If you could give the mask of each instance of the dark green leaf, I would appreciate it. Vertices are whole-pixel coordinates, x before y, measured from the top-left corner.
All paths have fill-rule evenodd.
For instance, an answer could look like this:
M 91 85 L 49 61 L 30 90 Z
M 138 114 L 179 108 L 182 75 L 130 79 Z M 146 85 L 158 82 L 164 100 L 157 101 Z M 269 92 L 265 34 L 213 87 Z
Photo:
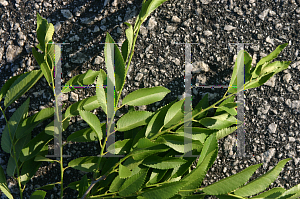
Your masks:
M 133 111 L 135 112 L 131 112 L 124 115 L 118 120 L 117 125 L 117 131 L 127 131 L 129 130 L 148 123 L 150 119 L 150 115 L 151 117 L 153 113 L 152 113 L 148 111 Z
M 3 169 L 1 165 L 0 168 L 0 189 L 5 195 L 6 196 L 10 199 L 13 199 L 13 196 L 11 194 L 9 189 L 7 185 L 5 174 Z
M 40 190 L 38 190 L 33 193 L 32 194 L 30 197 L 30 199 L 44 199 L 46 195 L 47 192 Z
M 35 85 L 35 84 L 42 76 L 43 75 L 41 70 L 32 70 L 34 71 L 27 72 L 23 74 L 16 80 L 13 83 L 10 87 L 6 94 L 4 102 L 5 109 L 21 96 L 27 92 L 31 87 Z
M 68 166 L 73 168 L 79 170 L 86 172 L 95 172 L 93 171 L 97 168 L 98 160 L 101 157 L 93 156 L 89 156 L 85 157 L 81 157 L 76 159 L 69 162 Z

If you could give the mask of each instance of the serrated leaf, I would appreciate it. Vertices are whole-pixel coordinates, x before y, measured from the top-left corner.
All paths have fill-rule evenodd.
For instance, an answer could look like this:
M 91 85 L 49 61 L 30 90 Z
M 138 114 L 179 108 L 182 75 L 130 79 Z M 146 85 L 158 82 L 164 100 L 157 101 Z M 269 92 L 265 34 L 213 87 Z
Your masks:
M 30 199 L 44 199 L 46 195 L 47 192 L 40 190 L 36 190 L 38 191 L 33 192 L 31 196 L 30 195 Z
M 119 174 L 120 178 L 126 178 L 131 176 L 131 172 L 130 169 L 125 166 L 124 167 L 121 163 L 119 166 Z
M 0 168 L 0 189 L 5 195 L 6 196 L 10 199 L 14 199 L 13 198 L 12 194 L 11 194 L 9 189 L 7 185 L 6 178 L 4 171 L 1 165 Z
M 108 145 L 107 151 L 113 154 L 126 154 L 130 152 L 131 144 L 132 144 L 132 140 L 130 139 L 126 139 L 124 140 L 120 140 L 114 143 L 109 146 Z M 114 149 L 114 153 L 113 151 Z
M 153 170 L 150 177 L 149 181 L 146 183 L 149 185 L 158 183 L 166 173 L 168 170 L 153 169 Z
M 193 117 L 198 113 L 204 109 L 208 108 L 209 107 L 208 98 L 208 92 L 206 95 L 202 97 L 202 98 L 193 110 L 192 113 Z M 194 118 L 195 120 L 199 120 L 204 117 L 206 117 L 208 111 L 204 111 L 206 112 L 203 112 Z
M 86 97 L 88 98 L 79 101 L 73 104 L 68 107 L 65 113 L 65 117 L 68 118 L 79 115 L 79 110 L 81 110 L 90 111 L 95 109 L 99 107 L 100 106 L 97 100 L 97 96 L 92 96 L 90 97 Z
M 88 123 L 88 125 L 92 128 L 95 133 L 96 131 L 97 136 L 100 142 L 102 140 L 103 136 L 102 130 L 101 129 L 101 125 L 99 119 L 98 120 L 97 116 L 90 112 L 86 111 L 84 111 L 80 110 L 79 112 L 81 117 L 82 117 L 84 121 Z
M 93 156 L 87 156 L 85 157 L 80 157 L 69 162 L 68 165 L 68 166 L 81 171 L 88 172 L 95 172 L 93 171 L 97 168 L 98 160 L 101 157 Z
M 147 198 L 156 199 L 162 199 L 160 198 L 168 199 L 174 196 L 174 195 L 178 193 L 178 191 L 187 183 L 184 181 L 178 181 L 180 182 L 176 182 L 166 183 L 158 187 L 152 188 L 149 189 L 142 193 L 142 196 Z
M 13 83 L 10 87 L 6 94 L 4 102 L 5 109 L 21 96 L 27 92 L 42 76 L 43 75 L 41 70 L 32 70 L 34 71 L 27 72 L 23 74 L 16 80 Z
M 283 194 L 276 198 L 277 199 L 295 199 L 299 198 L 300 194 L 300 184 L 297 185 L 289 189 L 283 193 Z
M 264 64 L 268 62 L 268 63 L 272 61 L 273 59 L 277 58 L 277 57 L 280 53 L 288 44 L 289 43 L 285 43 L 283 44 L 278 46 L 275 50 L 265 57 L 264 57 L 257 63 L 253 74 L 252 75 L 253 78 L 255 78 L 259 76 L 260 75 L 260 71 L 255 69 L 258 68 L 258 66 L 262 66 Z
M 112 182 L 109 188 L 109 191 L 112 192 L 117 192 L 125 181 L 127 179 L 123 178 L 125 179 L 120 178 L 120 175 L 118 175 Z
M 158 101 L 160 101 L 170 92 L 172 92 L 170 90 L 164 87 L 160 86 L 156 87 L 146 88 L 143 88 L 139 89 L 129 94 L 123 99 L 122 104 L 123 105 L 128 104 L 126 105 L 137 106 L 148 105 Z
M 135 112 L 131 112 L 124 115 L 118 120 L 117 125 L 117 131 L 127 131 L 137 127 L 143 125 L 147 124 L 149 121 L 148 117 L 152 116 L 153 113 L 152 113 L 148 111 L 133 111 Z
M 218 131 L 217 130 L 216 136 L 217 140 L 221 139 L 232 133 L 239 128 L 241 128 L 239 127 L 243 125 L 238 125 L 240 126 L 236 126 L 222 129 Z
M 199 123 L 200 123 L 206 127 L 210 129 L 215 129 L 219 130 L 225 128 L 226 128 L 234 124 L 236 124 L 236 121 L 231 121 L 227 118 L 231 118 L 227 116 L 229 115 L 227 114 L 222 114 L 224 115 L 220 115 L 212 117 L 207 117 L 200 120 Z
M 16 133 L 16 138 L 19 139 L 20 139 L 25 136 L 29 133 L 39 124 L 45 120 L 51 117 L 53 117 L 54 113 L 54 108 L 46 108 L 44 109 L 43 109 L 37 113 L 23 120 L 18 127 Z
M 216 137 L 216 134 L 214 133 L 210 135 L 206 140 L 203 146 L 200 156 L 198 160 L 197 166 L 199 166 L 204 159 L 211 151 L 218 150 L 218 145 Z M 210 163 L 209 166 L 210 168 L 212 165 L 212 163 Z
M 5 96 L 7 92 L 11 86 L 15 81 L 16 80 L 23 74 L 19 74 L 19 75 L 14 76 L 6 81 L 4 85 L 2 87 L 0 93 L 0 101 L 2 100 L 3 96 Z
M 282 160 L 272 169 L 265 174 L 256 179 L 252 181 L 246 185 L 238 189 L 234 192 L 235 195 L 244 196 L 251 196 L 258 193 L 263 191 L 264 190 L 269 187 L 270 184 L 276 180 L 279 174 L 282 170 L 285 165 L 291 158 L 287 158 L 287 159 Z
M 208 169 L 209 169 L 209 165 L 210 163 L 215 161 L 216 157 L 218 152 L 217 150 L 214 150 L 208 154 L 201 163 L 201 164 L 194 169 L 188 174 L 184 177 L 183 177 L 181 181 L 185 181 L 187 184 L 179 190 L 192 190 L 198 188 L 199 188 L 202 183 L 203 179 L 204 179 Z M 185 196 L 187 196 L 193 194 L 194 191 L 183 191 L 185 192 L 180 192 L 180 195 Z
M 155 146 L 164 143 L 162 142 L 154 142 L 147 138 L 142 138 L 134 145 L 134 149 L 136 147 L 140 149 L 143 148 L 147 148 Z
M 184 104 L 185 100 L 181 100 L 173 104 L 168 110 L 166 115 L 164 119 L 164 128 L 166 129 L 179 122 L 183 120 L 184 114 Z
M 186 163 L 187 161 L 183 159 L 171 157 L 166 157 L 162 158 L 158 156 L 152 156 L 147 158 L 141 163 L 144 165 L 151 168 L 166 170 L 167 169 L 171 169 Z
M 105 91 L 103 86 L 107 86 L 107 77 L 105 71 L 104 71 L 101 69 L 97 79 L 97 83 L 96 92 L 97 100 L 105 114 L 107 115 L 107 95 Z M 106 84 L 105 82 L 106 80 Z
M 34 159 L 34 161 L 42 161 L 54 163 L 56 161 L 49 158 L 44 157 L 40 155 L 37 155 Z
M 250 166 L 242 171 L 238 173 L 221 180 L 212 184 L 208 186 L 201 190 L 207 194 L 212 195 L 217 195 L 226 194 L 231 192 L 244 185 L 251 177 L 254 173 L 262 164 L 263 163 L 255 165 Z M 239 195 L 237 194 L 235 193 L 235 195 Z
M 79 188 L 78 197 L 81 198 L 84 194 L 88 188 L 89 186 L 88 182 L 87 175 L 85 174 L 80 181 Z
M 258 195 L 256 196 L 250 197 L 253 198 L 259 198 L 272 199 L 276 198 L 286 191 L 284 188 L 280 187 L 275 187 L 277 188 L 274 188 Z
M 176 129 L 176 134 L 182 136 L 184 136 L 185 132 L 190 129 L 190 130 L 192 133 L 192 140 L 197 140 L 204 144 L 205 140 L 209 135 L 218 131 L 218 130 L 209 129 L 205 128 L 195 127 L 190 127 L 184 128 L 184 126 L 182 126 L 182 127 L 177 130 Z
M 29 97 L 13 114 L 6 125 L 3 132 L 2 131 L 1 144 L 3 151 L 4 151 L 8 153 L 11 153 L 13 143 L 10 141 L 15 141 L 15 134 L 20 123 L 22 122 L 25 115 L 26 113 L 27 115 L 30 99 Z M 9 125 L 9 129 L 8 127 Z
M 141 188 L 144 183 L 146 175 L 147 175 L 148 169 L 149 168 L 142 168 L 140 172 L 135 175 L 132 176 L 125 181 L 120 188 L 119 193 L 120 196 L 127 196 L 132 194 L 136 192 Z
M 169 150 L 170 148 L 168 146 L 162 145 L 156 145 L 158 146 L 154 146 L 146 149 L 135 150 L 132 152 L 132 156 L 134 160 L 140 160 L 144 159 L 149 156 L 160 152 L 164 152 Z
M 94 83 L 94 82 L 96 78 L 100 73 L 99 71 L 94 71 L 90 69 L 89 69 L 86 73 L 80 74 L 73 77 L 66 83 L 64 88 L 60 91 L 63 93 L 65 93 L 76 90 L 77 89 L 82 89 L 80 88 L 76 88 L 73 86 L 86 86 Z
M 166 105 L 160 109 L 155 112 L 154 115 L 149 122 L 147 126 L 146 132 L 145 133 L 145 137 L 150 138 L 157 134 L 162 127 L 164 123 L 164 119 L 168 110 L 175 102 L 174 101 Z
M 34 158 L 32 158 L 25 161 L 24 161 L 20 175 L 20 180 L 23 185 L 24 185 L 35 175 L 37 171 L 40 167 L 42 163 L 40 162 L 36 162 L 35 163 Z M 44 145 L 41 150 L 37 153 L 39 155 L 44 156 L 48 154 L 48 145 Z
M 68 136 L 67 141 L 68 142 L 91 142 L 98 141 L 98 139 L 97 135 L 93 130 L 92 128 L 86 128 L 75 132 Z M 100 124 L 101 126 L 102 132 L 105 132 L 106 130 L 106 123 L 102 123 Z

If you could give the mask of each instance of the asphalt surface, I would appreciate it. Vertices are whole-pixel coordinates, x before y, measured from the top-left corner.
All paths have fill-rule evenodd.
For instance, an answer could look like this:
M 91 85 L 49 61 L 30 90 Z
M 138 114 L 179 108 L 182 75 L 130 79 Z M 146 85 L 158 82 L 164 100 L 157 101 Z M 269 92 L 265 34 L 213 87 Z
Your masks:
M 275 181 L 266 190 L 276 187 L 290 188 L 300 183 L 299 168 L 300 157 L 299 113 L 300 101 L 299 93 L 300 79 L 299 39 L 300 13 L 300 1 L 259 1 L 253 0 L 245 1 L 221 0 L 217 1 L 203 0 L 196 1 L 188 0 L 175 0 L 166 2 L 155 10 L 143 24 L 139 33 L 122 97 L 139 88 L 158 86 L 164 86 L 172 91 L 162 101 L 146 106 L 136 107 L 136 110 L 154 111 L 158 108 L 182 97 L 184 93 L 185 47 L 174 43 L 192 43 L 192 63 L 198 73 L 193 75 L 192 84 L 211 85 L 229 85 L 237 50 L 236 46 L 228 43 L 245 43 L 245 49 L 253 58 L 253 66 L 263 57 L 271 53 L 279 44 L 290 43 L 279 55 L 276 61 L 293 61 L 288 69 L 277 74 L 269 81 L 259 88 L 245 91 L 245 152 L 252 158 L 236 158 L 235 133 L 219 140 L 219 153 L 214 165 L 209 170 L 201 188 L 241 171 L 254 164 L 265 163 L 253 176 L 250 181 L 264 174 L 276 165 L 282 159 L 291 158 Z M 41 0 L 31 1 L 10 1 L 0 0 L 0 88 L 11 77 L 39 67 L 31 52 L 31 47 L 38 45 L 36 34 L 36 12 L 55 26 L 54 43 L 66 43 L 62 49 L 62 85 L 74 76 L 85 72 L 89 69 L 96 70 L 102 69 L 106 71 L 104 59 L 104 45 L 97 42 L 104 43 L 107 30 L 116 42 L 123 42 L 125 38 L 126 22 L 133 25 L 142 5 L 142 0 L 131 1 L 119 0 L 68 1 L 62 0 L 45 1 Z M 18 107 L 30 96 L 29 117 L 37 110 L 53 106 L 54 97 L 43 76 L 33 88 L 8 108 L 5 115 L 9 118 Z M 60 181 L 60 165 L 43 162 L 34 179 L 27 184 L 24 197 L 28 199 L 36 187 Z M 73 143 L 64 147 L 64 154 L 70 154 L 71 158 L 64 158 L 65 165 L 73 159 L 84 156 L 98 155 L 99 147 L 97 143 Z M 225 92 L 226 88 L 198 88 L 192 90 L 194 98 L 192 102 L 194 108 L 204 94 L 209 93 L 210 105 L 219 100 Z M 95 94 L 95 88 L 78 89 L 65 97 L 66 109 L 70 104 Z M 70 126 L 63 135 L 63 141 L 73 132 L 87 126 L 80 117 L 73 117 Z M 66 169 L 64 187 L 70 183 L 81 179 L 84 174 L 74 169 Z M 8 184 L 15 198 L 19 198 L 17 183 L 9 177 Z M 5 171 L 9 155 L 0 149 L 0 163 Z M 56 186 L 53 190 L 47 192 L 46 198 L 58 198 L 60 187 Z M 49 119 L 31 133 L 34 138 L 53 119 Z M 64 198 L 75 198 L 77 192 L 67 188 L 64 192 Z M 103 122 L 106 118 L 100 108 L 94 112 Z M 1 113 L 0 122 L 0 133 L 5 128 L 5 120 Z M 49 145 L 49 155 L 53 153 L 53 140 Z M 127 108 L 123 107 L 117 117 L 127 112 Z M 211 195 L 204 198 L 217 198 Z M 2 99 L 0 106 L 4 107 Z

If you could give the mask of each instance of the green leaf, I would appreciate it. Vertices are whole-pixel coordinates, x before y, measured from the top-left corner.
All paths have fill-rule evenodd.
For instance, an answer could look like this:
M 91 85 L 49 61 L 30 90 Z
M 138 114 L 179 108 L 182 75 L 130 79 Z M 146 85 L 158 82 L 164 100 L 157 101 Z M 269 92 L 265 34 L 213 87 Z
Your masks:
M 120 196 L 127 196 L 132 194 L 136 192 L 141 188 L 144 183 L 148 170 L 148 168 L 142 168 L 140 172 L 135 175 L 132 176 L 125 181 L 120 188 L 119 193 Z
M 33 193 L 32 194 L 30 197 L 30 199 L 44 199 L 46 195 L 47 192 L 40 190 L 38 190 Z
M 253 165 L 236 174 L 233 175 L 214 183 L 208 186 L 201 190 L 207 194 L 212 195 L 217 195 L 226 194 L 231 192 L 244 185 L 251 177 L 254 173 L 262 164 L 261 162 L 261 164 Z M 234 193 L 236 194 L 234 195 L 240 195 L 238 194 Z
M 125 40 L 127 41 L 125 45 L 124 44 L 124 48 L 123 47 L 123 44 L 122 47 L 122 52 L 123 54 L 123 49 L 124 49 L 124 51 L 125 49 L 124 55 L 126 56 L 123 56 L 125 64 L 130 53 L 132 47 L 134 34 L 133 30 L 132 25 L 126 22 L 123 24 L 126 24 L 128 27 L 129 28 L 125 30 L 127 31 L 125 31 L 127 39 Z M 127 48 L 127 52 L 126 54 L 126 46 Z
M 240 104 L 235 102 L 235 99 L 236 95 L 232 95 L 231 97 L 227 97 L 225 100 L 220 103 L 218 107 L 220 107 L 228 103 L 236 103 L 238 107 Z M 219 108 L 217 108 L 215 114 L 215 116 L 221 115 L 226 113 L 223 109 Z
M 258 87 L 262 85 L 270 79 L 275 73 L 273 72 L 268 74 L 267 74 L 263 76 L 257 78 L 253 81 L 249 82 L 250 83 L 245 84 L 245 90 L 252 88 L 254 88 Z
M 214 133 L 210 135 L 206 140 L 203 147 L 198 161 L 197 166 L 199 166 L 206 156 L 212 151 L 217 150 L 218 152 L 218 145 L 216 137 L 216 134 Z M 210 162 L 209 167 L 210 168 L 212 166 L 213 162 Z M 213 156 L 213 159 L 217 158 Z
M 300 184 L 299 184 L 295 186 L 286 191 L 281 195 L 279 195 L 281 196 L 275 199 L 295 199 L 299 198 L 300 194 Z
M 42 71 L 40 70 L 32 70 L 34 71 L 27 72 L 23 74 L 16 80 L 13 83 L 7 92 L 5 98 L 4 103 L 5 109 L 21 96 L 27 92 L 42 76 Z
M 49 162 L 53 163 L 57 161 L 41 156 L 39 155 L 37 155 L 34 159 L 34 161 L 40 161 Z
M 187 183 L 183 181 L 178 181 L 180 182 L 176 182 L 166 183 L 158 187 L 152 188 L 149 189 L 142 193 L 142 196 L 147 198 L 156 199 L 162 199 L 160 198 L 168 199 L 172 197 L 176 194 L 177 194 L 180 189 Z
M 45 51 L 45 46 L 46 46 L 48 42 L 52 40 L 52 37 L 54 33 L 54 27 L 52 23 L 48 23 L 46 19 L 42 18 L 37 12 L 37 38 L 39 42 L 39 44 L 43 52 Z
M 0 101 L 2 100 L 3 96 L 5 96 L 7 92 L 11 86 L 15 81 L 16 80 L 23 74 L 19 74 L 19 75 L 14 76 L 5 82 L 5 83 L 1 89 L 0 94 Z
M 158 7 L 166 1 L 168 0 L 149 0 L 143 4 L 142 7 L 142 8 L 139 14 L 139 18 L 138 20 L 142 23 L 146 20 L 149 15 Z
M 80 157 L 76 159 L 69 162 L 68 166 L 73 168 L 79 170 L 86 172 L 95 172 L 93 171 L 97 168 L 98 160 L 101 157 L 93 156 L 88 156 L 84 157 Z
M 189 127 L 186 129 L 191 129 L 192 133 L 192 140 L 197 140 L 201 142 L 203 145 L 205 141 L 205 140 L 209 135 L 218 131 L 219 130 L 214 130 L 205 128 L 193 127 Z M 183 125 L 181 128 L 180 128 L 176 131 L 177 135 L 184 136 L 184 131 L 186 128 L 185 129 Z
M 96 94 L 98 102 L 100 105 L 105 114 L 107 115 L 107 93 L 105 91 L 103 86 L 107 86 L 107 77 L 105 71 L 104 71 L 101 69 L 99 74 L 97 80 Z M 106 80 L 106 84 L 105 82 Z
M 218 107 L 223 110 L 224 110 L 228 113 L 234 116 L 235 115 L 237 115 L 237 112 L 235 108 L 238 107 L 236 102 L 229 102 L 231 103 L 227 103 L 221 106 Z M 239 105 L 241 105 L 240 102 Z
M 57 183 L 48 184 L 38 188 L 35 189 L 39 189 L 50 190 L 52 189 L 56 186 L 54 185 L 58 183 L 56 182 Z
M 124 140 L 120 140 L 110 145 L 107 150 L 111 153 L 114 154 L 126 154 L 130 152 L 131 144 L 132 144 L 132 140 L 130 139 L 126 139 Z M 112 152 L 113 148 L 114 146 L 114 153 Z
M 88 98 L 79 101 L 73 104 L 68 107 L 65 113 L 65 117 L 68 118 L 79 115 L 79 110 L 81 110 L 90 111 L 95 109 L 99 107 L 100 106 L 97 100 L 97 96 L 92 96 L 90 97 L 86 97 Z
M 127 131 L 142 125 L 146 125 L 149 121 L 150 118 L 148 118 L 154 114 L 148 111 L 133 111 L 135 112 L 131 112 L 124 115 L 118 120 L 117 125 L 117 131 Z
M 41 65 L 44 61 L 44 54 L 41 53 L 36 50 L 35 47 L 32 47 L 32 51 L 33 55 L 39 66 L 41 66 Z
M 170 148 L 164 145 L 155 145 L 157 146 L 150 147 L 146 149 L 135 150 L 132 152 L 132 156 L 134 160 L 140 160 L 144 159 L 149 156 L 160 152 L 165 152 L 169 150 Z
M 194 109 L 193 108 L 192 115 L 194 116 L 198 113 L 204 109 L 205 109 L 209 107 L 208 98 L 208 92 L 200 101 Z M 204 117 L 206 117 L 208 111 L 204 111 L 206 112 L 203 112 L 194 118 L 195 120 L 199 120 Z
M 129 94 L 123 99 L 122 104 L 123 105 L 127 104 L 128 105 L 135 106 L 148 105 L 158 101 L 160 101 L 170 92 L 172 92 L 170 90 L 164 87 L 160 86 L 156 87 L 146 88 L 143 88 L 139 89 Z
M 238 71 L 238 66 L 240 69 L 240 65 L 244 65 L 244 64 L 243 60 L 244 61 L 242 57 L 244 56 L 244 52 L 245 52 L 244 50 L 240 50 L 236 59 L 235 64 L 233 71 L 233 72 L 230 83 L 229 84 L 230 86 L 234 86 L 232 87 L 228 87 L 228 92 L 231 93 L 236 93 L 237 91 L 237 74 L 239 74 Z
M 145 159 L 142 164 L 146 166 L 151 168 L 160 169 L 164 170 L 174 168 L 181 165 L 186 163 L 187 161 L 183 159 L 171 157 L 166 157 L 162 158 L 158 156 L 152 156 Z
M 13 199 L 13 197 L 9 190 L 8 185 L 7 187 L 6 177 L 3 169 L 1 165 L 0 168 L 0 189 L 5 195 L 6 196 L 10 199 Z
M 31 159 L 24 161 L 21 172 L 20 179 L 22 184 L 24 185 L 35 175 L 37 171 L 40 167 L 42 163 L 34 161 L 34 158 L 31 158 Z M 48 153 L 48 145 L 45 145 L 37 154 L 42 156 L 46 156 Z
M 165 117 L 164 122 L 164 129 L 166 129 L 179 122 L 183 120 L 184 114 L 184 104 L 185 100 L 181 100 L 173 104 L 169 109 Z
M 108 46 L 107 43 L 116 43 L 107 31 L 106 37 L 105 44 L 106 42 L 104 51 L 105 57 L 106 67 L 114 67 L 115 79 L 115 89 L 118 91 L 120 91 L 125 81 L 125 63 L 118 47 L 116 44 L 113 44 L 115 52 L 114 55 L 114 62 L 115 66 L 110 66 L 112 65 L 106 63 L 110 63 L 109 60 L 111 60 L 111 57 L 107 57 L 110 55 L 110 51 L 108 56 L 107 52 L 108 54 L 107 50 Z
M 271 199 L 276 198 L 286 191 L 284 188 L 280 187 L 275 187 L 277 188 L 274 188 L 258 195 L 256 196 L 250 197 L 253 198 L 260 198 Z
M 153 169 L 153 170 L 150 177 L 149 182 L 148 180 L 147 185 L 155 184 L 158 183 L 167 172 L 168 170 Z
M 130 169 L 125 166 L 124 167 L 121 163 L 119 166 L 119 174 L 120 178 L 127 178 L 131 176 L 131 172 Z
M 246 185 L 240 188 L 234 192 L 235 195 L 244 196 L 251 196 L 258 193 L 263 191 L 264 190 L 269 187 L 270 184 L 276 180 L 279 174 L 282 170 L 285 165 L 291 158 L 287 158 L 287 159 L 282 160 L 272 169 L 265 174 L 261 176 L 253 181 L 252 181 Z
M 100 73 L 99 71 L 94 71 L 90 69 L 85 73 L 81 74 L 80 74 L 73 77 L 64 85 L 68 87 L 64 87 L 61 92 L 64 93 L 65 93 L 76 90 L 77 89 L 82 89 L 80 88 L 73 88 L 73 86 L 86 86 L 94 83 L 94 82 L 96 78 Z
M 236 121 L 229 121 L 229 119 L 228 114 L 224 114 L 220 115 L 212 117 L 207 117 L 200 120 L 199 122 L 206 127 L 210 129 L 216 129 L 218 130 L 229 127 L 230 126 L 233 124 L 236 124 Z
M 43 74 L 47 81 L 49 85 L 50 85 L 50 84 L 52 81 L 50 68 L 46 62 L 42 62 L 44 63 L 41 63 L 40 67 L 43 73 Z
M 110 193 L 111 192 L 115 192 L 119 191 L 120 188 L 125 181 L 127 179 L 123 178 L 125 179 L 122 179 L 119 174 L 112 182 L 109 188 Z
M 190 168 L 190 167 L 192 164 L 196 159 L 196 157 L 183 157 L 187 162 L 184 164 L 174 169 L 173 170 L 171 175 L 171 179 L 175 179 L 179 177 L 180 177 L 181 180 L 181 176 L 183 176 Z
M 30 98 L 28 98 L 13 114 L 9 120 L 8 123 L 5 127 L 3 133 L 2 132 L 1 144 L 3 151 L 8 152 L 6 153 L 11 153 L 13 143 L 11 142 L 11 138 L 13 142 L 14 140 L 16 131 L 19 125 L 23 120 L 24 116 L 27 115 L 29 104 Z M 8 127 L 9 124 L 9 129 Z M 9 131 L 10 128 L 10 133 Z
M 89 186 L 88 181 L 86 173 L 80 181 L 79 187 L 79 191 L 78 196 L 80 199 L 84 194 L 88 188 Z
M 186 186 L 183 187 L 179 190 L 192 190 L 200 187 L 201 184 L 206 175 L 208 168 L 209 170 L 209 165 L 210 163 L 215 161 L 215 158 L 213 157 L 216 157 L 218 152 L 217 149 L 209 153 L 201 163 L 201 164 L 194 169 L 188 174 L 184 177 L 183 177 L 181 181 L 185 181 L 187 183 Z M 180 195 L 187 196 L 193 194 L 194 191 L 189 192 L 187 191 L 179 193 L 182 194 Z
M 150 138 L 157 134 L 161 128 L 164 124 L 164 119 L 168 110 L 174 103 L 174 101 L 168 104 L 163 107 L 162 107 L 153 114 L 155 114 L 151 119 L 147 126 L 146 132 L 145 133 L 145 137 Z
M 138 140 L 138 142 L 134 145 L 134 149 L 136 147 L 140 149 L 143 148 L 149 148 L 163 143 L 161 142 L 154 142 L 147 138 L 142 138 Z
M 23 162 L 30 159 L 34 157 L 42 150 L 44 146 L 47 146 L 48 142 L 54 138 L 53 134 L 52 136 L 45 133 L 45 130 L 44 130 L 31 140 L 30 141 L 22 150 L 20 157 L 21 162 Z
M 21 150 L 22 152 L 23 147 L 24 147 L 30 142 L 31 138 L 31 132 L 24 137 L 16 141 L 14 141 L 15 144 L 16 160 L 19 161 Z M 13 157 L 11 156 L 10 156 L 7 167 L 7 174 L 10 176 L 14 176 L 15 173 L 17 168 L 16 163 Z M 18 164 L 19 166 L 19 163 Z
M 75 132 L 68 136 L 67 141 L 68 142 L 91 142 L 98 141 L 98 138 L 96 133 L 94 132 L 92 128 L 86 128 Z M 106 123 L 100 123 L 102 131 L 102 132 L 106 132 Z
M 54 108 L 46 108 L 44 109 L 43 109 L 37 113 L 28 118 L 24 119 L 20 125 L 18 127 L 16 133 L 16 138 L 19 139 L 20 139 L 25 136 L 29 133 L 39 124 L 45 120 L 51 117 L 53 117 L 54 113 Z
M 53 121 L 47 125 L 44 131 L 45 131 L 45 133 L 49 135 L 54 136 L 54 121 Z M 66 130 L 68 128 L 70 120 L 70 118 L 65 118 L 63 114 L 62 119 L 62 132 Z
M 217 132 L 216 136 L 217 140 L 221 139 L 225 137 L 233 132 L 239 128 L 240 128 L 241 125 L 237 126 L 236 126 L 222 129 L 218 131 Z
M 90 112 L 86 111 L 84 111 L 80 110 L 79 112 L 81 117 L 82 117 L 84 121 L 88 123 L 89 125 L 97 135 L 100 142 L 101 141 L 103 137 L 101 125 L 99 119 L 98 120 L 97 116 Z
M 255 78 L 259 76 L 261 71 L 257 70 L 259 66 L 261 66 L 272 61 L 273 59 L 277 58 L 277 57 L 280 53 L 288 44 L 289 43 L 284 43 L 286 44 L 279 45 L 275 50 L 265 57 L 260 60 L 256 65 L 254 72 L 252 75 L 253 78 Z

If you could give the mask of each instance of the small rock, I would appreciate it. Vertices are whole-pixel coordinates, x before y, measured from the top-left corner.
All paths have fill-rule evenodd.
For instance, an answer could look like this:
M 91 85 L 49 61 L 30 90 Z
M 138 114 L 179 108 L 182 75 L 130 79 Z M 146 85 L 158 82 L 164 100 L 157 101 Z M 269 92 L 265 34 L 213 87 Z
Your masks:
M 236 29 L 237 28 L 230 25 L 225 25 L 224 30 L 229 31 L 234 30 L 232 29 Z
M 291 78 L 291 74 L 290 73 L 286 73 L 288 74 L 284 75 L 283 79 L 286 83 L 290 83 L 289 82 Z
M 98 26 L 96 25 L 94 28 L 94 32 L 99 32 L 100 30 Z
M 165 31 L 170 32 L 174 32 L 177 28 L 169 25 L 168 24 L 165 30 Z
M 201 3 L 206 5 L 207 4 L 208 4 L 212 1 L 210 0 L 201 0 Z
M 268 127 L 268 129 L 271 133 L 275 133 L 277 128 L 277 124 L 273 123 L 271 123 Z
M 68 10 L 61 10 L 62 15 L 66 18 L 69 19 L 71 19 L 73 17 L 72 13 Z
M 9 45 L 6 50 L 6 58 L 7 62 L 8 62 L 12 63 L 18 56 L 22 51 L 22 47 L 15 46 L 13 45 Z
M 97 56 L 94 61 L 94 64 L 100 64 L 104 62 L 104 60 L 101 56 Z
M 147 29 L 150 30 L 154 29 L 157 25 L 157 22 L 156 22 L 154 17 L 151 17 L 148 22 L 147 25 Z
M 271 39 L 269 36 L 266 38 L 266 42 L 271 43 L 273 46 L 274 44 L 274 39 Z
M 77 94 L 73 92 L 71 92 L 70 95 L 70 101 L 77 102 L 78 102 L 78 94 Z
M 211 31 L 207 30 L 208 31 L 204 31 L 204 35 L 207 36 L 211 36 L 213 33 Z
M 0 0 L 0 4 L 5 7 L 6 6 L 8 5 L 8 2 L 4 0 Z
M 136 81 L 140 81 L 143 77 L 143 74 L 142 73 L 138 73 L 135 78 Z
M 176 16 L 173 16 L 171 20 L 172 22 L 179 23 L 181 22 L 181 19 Z
M 268 14 L 270 9 L 267 9 L 263 11 L 258 17 L 262 20 L 266 19 L 265 18 Z

